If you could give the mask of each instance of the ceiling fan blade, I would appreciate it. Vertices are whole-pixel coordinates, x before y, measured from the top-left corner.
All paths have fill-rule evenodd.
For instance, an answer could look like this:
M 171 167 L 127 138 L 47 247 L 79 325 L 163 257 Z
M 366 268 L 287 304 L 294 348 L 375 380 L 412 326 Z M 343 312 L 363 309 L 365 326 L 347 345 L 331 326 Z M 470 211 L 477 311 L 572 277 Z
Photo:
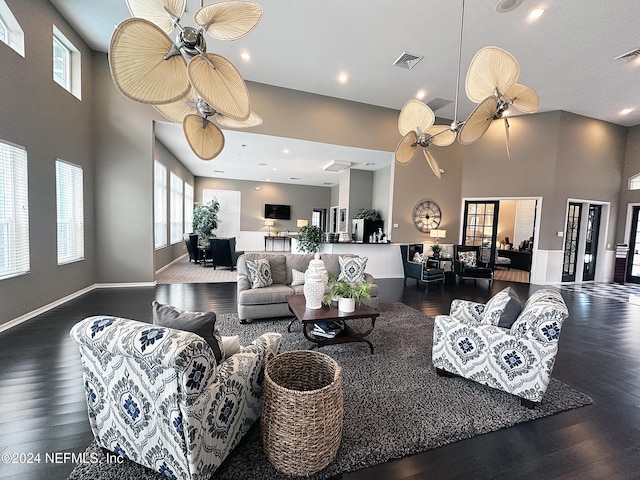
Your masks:
M 504 97 L 510 100 L 513 106 L 523 113 L 528 113 L 528 114 L 537 112 L 540 106 L 540 100 L 536 91 L 531 87 L 521 84 L 515 84 L 512 88 L 505 92 Z
M 210 53 L 205 53 L 192 58 L 187 66 L 188 76 L 197 94 L 218 112 L 233 119 L 242 121 L 249 118 L 251 111 L 249 93 L 245 83 L 237 69 L 224 57 Z
M 505 129 L 506 149 L 507 155 L 510 160 L 510 142 L 509 127 L 510 129 L 509 123 L 507 118 L 504 118 Z
M 411 131 L 414 131 L 418 129 L 422 132 L 426 132 L 435 123 L 435 115 L 429 106 L 416 99 L 409 99 L 404 105 L 401 110 L 398 120 L 398 127 L 400 134 L 404 136 Z
M 461 144 L 468 145 L 473 143 L 483 136 L 489 127 L 494 118 L 498 102 L 495 96 L 489 96 L 478 105 L 474 110 L 461 128 L 458 135 L 458 139 Z
M 196 104 L 197 100 L 196 94 L 191 90 L 185 97 L 175 102 L 161 105 L 154 105 L 154 108 L 166 118 L 171 121 L 177 123 L 182 123 L 185 116 L 191 114 L 195 114 L 197 110 L 194 105 Z
M 255 127 L 261 125 L 263 122 L 262 118 L 254 112 L 252 110 L 247 120 L 241 121 L 230 118 L 223 115 L 216 115 L 216 120 L 220 125 L 231 128 L 246 128 Z
M 143 18 L 150 21 L 167 33 L 171 32 L 174 27 L 174 21 L 172 17 L 181 18 L 184 13 L 186 4 L 186 0 L 126 0 L 127 5 L 132 16 L 139 18 Z
M 149 104 L 164 104 L 174 102 L 186 96 L 191 88 L 184 59 L 179 55 L 174 55 L 165 60 L 165 56 L 175 45 L 163 30 L 148 20 L 137 18 L 131 18 L 123 21 L 117 26 L 111 39 L 108 56 L 112 77 L 116 86 L 121 93 L 132 100 Z
M 428 129 L 426 133 L 432 136 L 432 144 L 438 146 L 447 146 L 452 144 L 455 140 L 456 136 L 455 132 L 451 131 L 450 126 L 436 125 Z
M 411 162 L 415 154 L 416 147 L 414 145 L 417 140 L 417 135 L 415 131 L 410 131 L 405 135 L 396 148 L 394 156 L 397 163 L 402 164 L 407 164 Z
M 263 13 L 263 9 L 259 4 L 252 1 L 243 1 L 231 0 L 212 4 L 204 7 L 197 11 L 194 17 L 195 23 L 202 27 L 213 37 L 220 40 L 235 40 L 243 37 L 251 32 L 257 25 L 261 19 Z
M 501 95 L 515 85 L 519 76 L 520 69 L 517 60 L 509 53 L 504 50 L 497 47 L 485 47 L 478 51 L 472 60 L 466 78 L 466 92 L 469 99 L 476 103 L 480 103 L 484 99 L 490 95 L 494 95 L 496 88 Z
M 439 165 L 437 161 L 433 155 L 425 148 L 423 148 L 423 152 L 428 164 L 435 175 L 439 180 L 441 177 L 441 173 Z
M 195 154 L 203 160 L 210 160 L 214 158 L 221 152 L 224 147 L 225 142 L 223 133 L 216 125 L 204 118 L 198 115 L 187 115 L 183 121 L 183 130 L 188 143 Z

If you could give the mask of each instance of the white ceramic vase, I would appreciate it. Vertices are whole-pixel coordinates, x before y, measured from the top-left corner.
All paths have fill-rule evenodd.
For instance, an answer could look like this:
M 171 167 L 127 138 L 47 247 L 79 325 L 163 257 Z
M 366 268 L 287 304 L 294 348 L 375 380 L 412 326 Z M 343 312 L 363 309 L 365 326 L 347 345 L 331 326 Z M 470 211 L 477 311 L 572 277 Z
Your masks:
M 340 297 L 338 301 L 338 309 L 341 311 L 348 313 L 354 312 L 355 308 L 355 299 L 351 298 Z
M 322 277 L 325 285 L 328 285 L 328 281 L 329 275 L 323 260 L 320 259 L 320 253 L 316 252 L 313 259 L 309 262 L 308 270 L 305 273 L 305 282 L 308 275 L 309 275 L 313 268 L 316 268 L 318 272 Z
M 325 283 L 322 276 L 314 266 L 309 271 L 308 275 L 306 275 L 305 283 L 303 289 L 307 309 L 320 309 L 322 305 L 322 301 L 325 293 Z

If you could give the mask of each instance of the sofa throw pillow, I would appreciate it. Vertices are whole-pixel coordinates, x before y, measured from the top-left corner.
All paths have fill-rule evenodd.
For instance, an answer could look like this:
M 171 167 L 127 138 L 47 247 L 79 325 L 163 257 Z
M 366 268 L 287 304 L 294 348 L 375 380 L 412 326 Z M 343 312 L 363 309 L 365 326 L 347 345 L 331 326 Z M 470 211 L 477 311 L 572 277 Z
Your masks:
M 425 259 L 425 257 L 422 253 L 418 252 L 416 252 L 413 257 L 412 261 L 416 263 L 424 263 Z
M 466 266 L 469 267 L 476 267 L 477 265 L 477 256 L 475 251 L 469 251 L 465 252 L 459 252 L 458 255 L 459 260 Z
M 344 280 L 350 283 L 360 282 L 365 280 L 364 272 L 365 270 L 368 257 L 351 257 L 339 256 L 340 273 L 337 280 Z
M 295 269 L 292 269 L 292 275 L 293 279 L 291 283 L 291 286 L 304 285 L 305 281 L 305 273 Z
M 250 278 L 252 289 L 267 287 L 273 284 L 273 280 L 271 274 L 270 262 L 266 259 L 257 259 L 255 260 L 247 260 L 246 263 Z
M 224 349 L 219 331 L 215 328 L 216 316 L 215 312 L 192 312 L 168 305 L 162 304 L 154 300 L 152 303 L 154 325 L 186 331 L 199 335 L 209 344 L 216 360 L 219 364 L 224 357 Z
M 510 328 L 517 318 L 522 308 L 521 302 L 515 291 L 511 287 L 507 287 L 496 294 L 486 303 L 481 319 L 482 324 L 496 325 L 505 328 Z

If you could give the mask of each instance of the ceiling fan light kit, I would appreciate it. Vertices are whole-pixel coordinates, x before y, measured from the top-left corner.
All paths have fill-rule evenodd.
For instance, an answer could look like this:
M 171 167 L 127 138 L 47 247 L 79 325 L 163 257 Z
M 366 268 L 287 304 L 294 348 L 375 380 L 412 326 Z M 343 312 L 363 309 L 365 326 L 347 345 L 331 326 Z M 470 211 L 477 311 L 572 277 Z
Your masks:
M 124 20 L 117 26 L 111 39 L 108 55 L 112 78 L 118 90 L 126 97 L 139 102 L 153 105 L 156 110 L 172 122 L 182 123 L 185 136 L 193 152 L 202 160 L 212 160 L 224 149 L 224 134 L 209 118 L 215 119 L 220 125 L 233 128 L 256 127 L 262 123 L 261 117 L 252 111 L 249 93 L 244 80 L 233 64 L 222 56 L 208 52 L 204 32 L 219 40 L 234 40 L 243 37 L 253 31 L 261 19 L 263 10 L 258 3 L 247 0 L 228 0 L 201 7 L 193 18 L 199 28 L 181 25 L 180 20 L 185 11 L 186 0 L 125 0 L 133 18 Z M 167 35 L 176 30 L 175 42 Z
M 538 94 L 531 87 L 517 83 L 520 71 L 519 63 L 511 54 L 498 47 L 490 46 L 480 49 L 473 58 L 467 72 L 465 87 L 467 97 L 477 105 L 465 122 L 458 122 L 457 116 L 464 16 L 464 0 L 462 0 L 461 22 L 454 120 L 450 126 L 433 125 L 436 116 L 429 107 L 418 100 L 412 99 L 406 102 L 399 115 L 398 128 L 403 137 L 396 148 L 394 156 L 396 163 L 403 165 L 410 163 L 415 154 L 415 148 L 421 146 L 427 163 L 436 177 L 441 178 L 441 170 L 436 159 L 427 148 L 431 146 L 448 146 L 457 138 L 462 145 L 470 145 L 481 138 L 494 120 L 504 119 L 507 156 L 510 158 L 509 123 L 506 117 L 509 107 L 513 106 L 523 113 L 529 114 L 538 111 L 540 104 Z M 501 0 L 496 6 L 496 11 L 503 13 L 516 8 L 523 0 Z

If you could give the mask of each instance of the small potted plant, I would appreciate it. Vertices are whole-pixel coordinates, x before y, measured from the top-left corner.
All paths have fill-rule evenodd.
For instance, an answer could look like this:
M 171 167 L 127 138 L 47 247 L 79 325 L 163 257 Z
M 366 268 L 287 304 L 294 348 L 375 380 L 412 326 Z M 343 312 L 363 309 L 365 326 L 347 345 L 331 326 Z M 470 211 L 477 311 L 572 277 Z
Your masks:
M 344 280 L 337 280 L 330 283 L 330 289 L 325 298 L 325 303 L 329 303 L 336 298 L 338 299 L 338 310 L 346 312 L 353 312 L 355 309 L 356 302 L 360 303 L 370 298 L 370 293 L 371 285 L 367 282 L 363 281 L 351 283 Z
M 443 247 L 436 243 L 436 244 L 431 245 L 431 248 L 433 255 L 434 258 L 440 258 L 440 255 Z

